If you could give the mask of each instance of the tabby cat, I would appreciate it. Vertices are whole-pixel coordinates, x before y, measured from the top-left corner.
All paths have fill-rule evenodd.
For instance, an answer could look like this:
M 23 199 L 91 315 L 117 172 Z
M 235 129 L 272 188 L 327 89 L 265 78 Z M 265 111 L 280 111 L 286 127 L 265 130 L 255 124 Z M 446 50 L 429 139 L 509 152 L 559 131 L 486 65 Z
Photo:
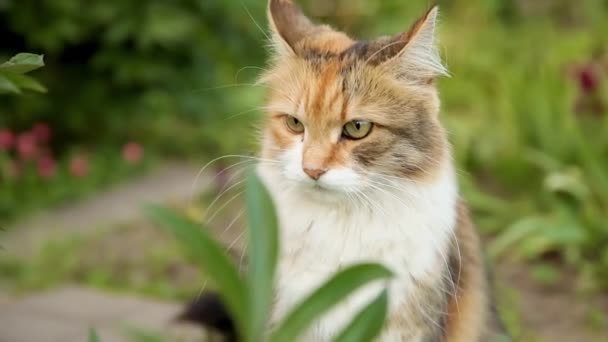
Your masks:
M 436 34 L 438 7 L 433 7 L 405 33 L 369 41 L 356 40 L 325 25 L 318 25 L 309 20 L 291 0 L 269 0 L 268 15 L 272 34 L 273 58 L 261 81 L 269 90 L 266 119 L 261 144 L 261 158 L 274 161 L 258 165 L 258 173 L 270 191 L 279 215 L 281 248 L 272 323 L 282 318 L 298 301 L 315 289 L 331 275 L 345 266 L 362 262 L 378 262 L 391 269 L 397 275 L 389 284 L 389 314 L 379 341 L 445 341 L 454 342 L 491 341 L 501 330 L 493 308 L 479 240 L 464 203 L 460 200 L 450 146 L 439 119 L 440 107 L 436 79 L 447 74 L 438 52 Z M 379 293 L 384 284 L 371 284 L 325 315 L 302 337 L 302 341 L 329 341 L 367 303 Z M 213 310 L 225 331 L 231 328 L 229 317 Z M 201 320 L 214 326 L 208 313 Z

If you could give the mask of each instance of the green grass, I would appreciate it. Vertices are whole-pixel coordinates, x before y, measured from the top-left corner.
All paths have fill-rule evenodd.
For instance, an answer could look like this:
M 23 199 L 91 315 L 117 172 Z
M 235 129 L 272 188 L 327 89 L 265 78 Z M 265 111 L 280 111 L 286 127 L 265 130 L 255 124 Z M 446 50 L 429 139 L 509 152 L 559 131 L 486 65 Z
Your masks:
M 608 243 L 608 225 L 605 219 L 608 208 L 608 134 L 608 114 L 575 113 L 574 106 L 579 93 L 577 81 L 568 72 L 574 65 L 589 61 L 594 52 L 602 43 L 602 36 L 590 34 L 606 24 L 575 27 L 560 27 L 542 18 L 536 18 L 508 26 L 492 20 L 482 21 L 477 25 L 468 25 L 452 14 L 443 25 L 442 41 L 445 46 L 447 61 L 453 77 L 442 81 L 443 117 L 454 145 L 465 196 L 473 208 L 479 228 L 496 239 L 487 247 L 493 257 L 509 256 L 526 260 L 542 260 L 557 253 L 557 265 L 573 265 L 577 267 L 581 288 L 608 289 L 608 253 L 604 248 Z M 603 81 L 608 81 L 608 64 Z M 608 93 L 603 94 L 608 101 Z
M 156 231 L 144 223 L 134 223 L 129 225 L 102 230 L 90 235 L 78 235 L 66 236 L 44 243 L 39 252 L 26 258 L 0 258 L 0 288 L 13 293 L 30 292 L 67 284 L 77 284 L 114 291 L 125 292 L 169 300 L 188 300 L 206 284 L 206 278 L 194 265 L 193 261 L 182 254 L 178 245 L 169 237 Z

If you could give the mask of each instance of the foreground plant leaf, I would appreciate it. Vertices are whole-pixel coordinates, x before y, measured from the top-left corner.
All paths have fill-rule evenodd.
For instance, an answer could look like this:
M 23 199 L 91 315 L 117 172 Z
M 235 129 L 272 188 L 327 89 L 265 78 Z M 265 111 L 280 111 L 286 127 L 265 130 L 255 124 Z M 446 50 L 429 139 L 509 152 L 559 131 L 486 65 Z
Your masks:
M 252 170 L 248 175 L 246 186 L 246 197 L 249 231 L 249 246 L 248 250 L 249 260 L 248 278 L 250 306 L 250 341 L 260 341 L 263 336 L 269 312 L 273 294 L 273 283 L 277 260 L 278 243 L 277 218 L 272 201 L 266 189 Z
M 242 336 L 249 336 L 249 327 L 247 318 L 248 308 L 247 288 L 238 273 L 237 269 L 226 254 L 223 248 L 208 235 L 204 227 L 187 219 L 170 209 L 157 206 L 149 206 L 144 209 L 148 217 L 168 230 L 177 238 L 182 246 L 190 253 L 216 286 L 219 293 L 235 320 L 235 324 Z
M 334 342 L 364 342 L 371 341 L 380 334 L 386 318 L 388 302 L 388 294 L 386 289 L 369 304 L 359 312 L 334 340 Z
M 362 264 L 352 266 L 336 274 L 323 285 L 299 304 L 296 308 L 292 310 L 276 329 L 270 339 L 271 342 L 294 341 L 317 319 L 327 311 L 347 297 L 360 287 L 370 282 L 391 277 L 392 273 L 387 269 L 380 265 L 374 264 Z
M 44 66 L 44 56 L 35 54 L 27 53 L 19 53 L 4 63 L 0 64 L 0 72 L 14 73 L 21 74 L 26 73 Z
M 43 93 L 47 93 L 47 88 L 35 79 L 27 75 L 12 73 L 7 73 L 3 76 L 13 83 L 17 88 L 30 90 Z
M 17 85 L 12 81 L 8 78 L 1 74 L 0 75 L 0 94 L 5 93 L 21 94 L 21 91 Z

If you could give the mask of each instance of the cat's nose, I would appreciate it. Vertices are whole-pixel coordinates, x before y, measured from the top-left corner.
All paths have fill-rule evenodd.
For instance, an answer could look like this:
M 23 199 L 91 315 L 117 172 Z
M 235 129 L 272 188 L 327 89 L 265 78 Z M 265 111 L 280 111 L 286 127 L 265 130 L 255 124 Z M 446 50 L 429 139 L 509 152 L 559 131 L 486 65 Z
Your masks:
M 325 173 L 327 172 L 327 169 L 307 168 L 303 168 L 303 171 L 311 178 L 316 181 L 317 180 Z

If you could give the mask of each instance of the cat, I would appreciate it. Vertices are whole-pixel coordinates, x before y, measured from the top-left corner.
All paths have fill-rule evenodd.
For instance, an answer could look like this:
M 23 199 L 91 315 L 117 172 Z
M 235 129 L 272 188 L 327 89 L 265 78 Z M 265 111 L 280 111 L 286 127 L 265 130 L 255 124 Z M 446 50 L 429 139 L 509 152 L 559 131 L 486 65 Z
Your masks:
M 328 26 L 315 24 L 290 0 L 270 0 L 268 10 L 273 52 L 270 66 L 259 81 L 269 88 L 261 146 L 261 158 L 273 161 L 259 163 L 257 171 L 276 205 L 280 229 L 280 252 L 271 325 L 279 320 L 300 300 L 319 286 L 331 275 L 346 266 L 362 262 L 379 262 L 394 272 L 395 276 L 390 282 L 388 317 L 378 341 L 437 341 L 456 342 L 489 341 L 503 331 L 493 306 L 490 286 L 479 241 L 466 206 L 460 198 L 450 146 L 439 119 L 440 105 L 436 79 L 449 74 L 438 53 L 436 31 L 438 7 L 433 7 L 404 33 L 369 41 L 357 41 Z M 305 341 L 330 341 L 358 311 L 382 290 L 384 283 L 374 283 L 362 289 L 316 322 L 300 340 Z M 184 317 L 212 325 L 211 320 L 225 322 L 221 327 L 235 338 L 229 317 L 223 309 L 196 316 L 203 305 L 220 308 L 222 304 L 205 296 L 207 304 L 195 303 Z

